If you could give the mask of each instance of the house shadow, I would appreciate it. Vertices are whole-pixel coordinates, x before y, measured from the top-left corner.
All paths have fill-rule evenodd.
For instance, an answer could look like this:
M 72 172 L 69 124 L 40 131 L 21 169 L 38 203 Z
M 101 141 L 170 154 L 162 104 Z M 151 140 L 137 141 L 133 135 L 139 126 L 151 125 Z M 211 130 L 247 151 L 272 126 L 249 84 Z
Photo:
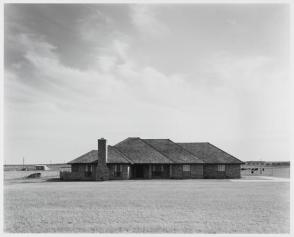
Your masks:
M 49 178 L 44 181 L 46 182 L 66 182 L 64 181 L 59 178 Z
M 86 180 L 88 181 L 82 180 L 63 180 L 59 178 L 47 178 L 47 179 L 43 181 L 48 182 L 61 182 L 65 183 L 74 182 L 94 182 L 97 180 Z

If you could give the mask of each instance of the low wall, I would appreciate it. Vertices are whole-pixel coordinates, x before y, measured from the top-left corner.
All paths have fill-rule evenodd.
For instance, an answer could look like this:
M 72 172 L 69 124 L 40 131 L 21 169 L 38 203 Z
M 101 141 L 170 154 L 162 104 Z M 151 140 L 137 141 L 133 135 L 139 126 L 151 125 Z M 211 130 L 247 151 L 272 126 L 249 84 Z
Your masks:
M 218 165 L 216 164 L 205 164 L 204 167 L 204 178 L 212 179 L 216 179 L 235 178 L 240 178 L 240 165 L 238 164 L 226 164 L 225 167 L 225 171 L 222 172 L 218 171 Z
M 60 179 L 65 181 L 76 180 L 81 180 L 86 181 L 95 180 L 95 174 L 94 176 L 93 172 L 91 176 L 85 176 L 85 174 L 81 172 L 74 172 L 64 171 L 60 171 Z

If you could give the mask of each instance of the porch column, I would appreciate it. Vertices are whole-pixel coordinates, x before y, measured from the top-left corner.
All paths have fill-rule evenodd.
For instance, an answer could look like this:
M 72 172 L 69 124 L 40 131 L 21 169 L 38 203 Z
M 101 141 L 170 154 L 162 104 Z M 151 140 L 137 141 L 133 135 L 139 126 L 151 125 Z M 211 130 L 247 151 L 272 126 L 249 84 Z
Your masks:
M 127 165 L 127 179 L 130 179 L 131 177 L 130 169 L 130 165 Z
M 148 172 L 148 178 L 151 179 L 152 179 L 152 165 L 149 165 L 148 169 L 149 167 Z
M 170 178 L 174 177 L 172 175 L 172 165 L 169 165 L 170 170 L 169 175 Z

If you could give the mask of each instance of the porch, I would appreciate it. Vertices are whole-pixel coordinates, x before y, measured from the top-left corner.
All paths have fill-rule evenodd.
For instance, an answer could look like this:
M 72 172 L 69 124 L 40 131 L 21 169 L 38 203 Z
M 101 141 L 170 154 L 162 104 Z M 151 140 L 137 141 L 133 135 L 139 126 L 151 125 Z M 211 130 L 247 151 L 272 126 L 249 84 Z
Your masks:
M 134 164 L 136 165 L 131 165 L 131 179 L 165 179 L 170 178 L 171 171 L 171 167 L 170 165 L 162 164 Z

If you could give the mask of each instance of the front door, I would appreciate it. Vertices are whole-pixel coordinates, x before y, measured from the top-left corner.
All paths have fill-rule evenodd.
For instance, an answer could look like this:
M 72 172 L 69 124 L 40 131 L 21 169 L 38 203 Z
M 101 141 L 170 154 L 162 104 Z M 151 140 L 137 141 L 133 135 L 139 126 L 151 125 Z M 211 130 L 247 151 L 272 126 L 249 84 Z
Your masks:
M 136 166 L 136 178 L 144 178 L 144 169 L 143 165 L 140 165 Z

